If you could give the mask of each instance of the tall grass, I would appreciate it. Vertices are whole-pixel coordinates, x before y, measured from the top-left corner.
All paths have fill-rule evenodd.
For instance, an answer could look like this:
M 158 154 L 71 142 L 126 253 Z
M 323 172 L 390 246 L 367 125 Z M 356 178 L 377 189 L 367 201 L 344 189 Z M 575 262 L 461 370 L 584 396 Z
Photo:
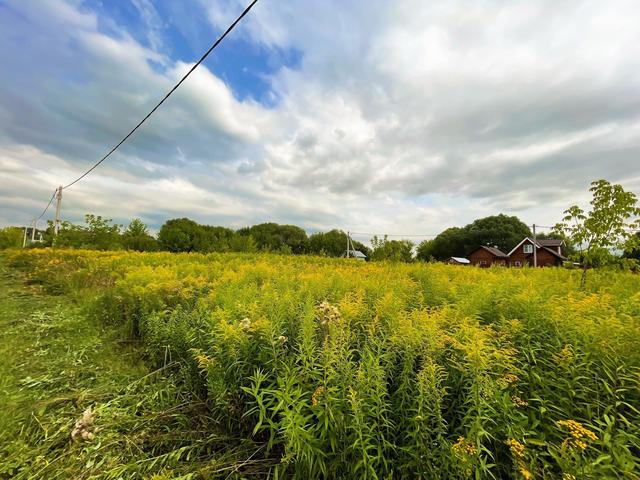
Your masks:
M 11 263 L 29 270 L 32 279 L 57 292 L 76 296 L 90 313 L 108 322 L 126 325 L 134 336 L 140 337 L 155 362 L 177 361 L 183 365 L 183 377 L 195 394 L 205 398 L 213 421 L 230 435 L 249 437 L 265 446 L 258 455 L 278 460 L 266 473 L 278 478 L 638 478 L 640 451 L 640 277 L 626 272 L 595 271 L 587 290 L 579 290 L 579 272 L 559 269 L 479 269 L 441 265 L 366 264 L 334 259 L 253 254 L 149 254 L 36 250 L 13 253 Z

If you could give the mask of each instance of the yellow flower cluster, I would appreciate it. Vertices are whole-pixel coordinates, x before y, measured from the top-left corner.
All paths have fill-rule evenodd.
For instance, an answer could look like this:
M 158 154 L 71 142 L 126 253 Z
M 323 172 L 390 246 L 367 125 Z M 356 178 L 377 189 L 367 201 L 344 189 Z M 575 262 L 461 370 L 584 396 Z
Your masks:
M 553 355 L 553 359 L 558 365 L 565 366 L 571 364 L 574 358 L 574 353 L 570 345 L 565 345 L 558 353 Z
M 321 396 L 324 392 L 325 391 L 325 387 L 323 385 L 319 385 L 313 393 L 311 398 L 311 402 L 313 406 L 317 406 L 319 404 L 319 400 Z
M 597 440 L 596 434 L 585 427 L 575 420 L 561 420 L 556 422 L 558 426 L 568 431 L 569 437 L 563 442 L 563 446 L 565 445 L 582 451 L 586 449 L 589 441 L 593 441 Z
M 512 403 L 517 407 L 523 407 L 528 406 L 528 402 L 526 401 L 525 401 L 518 396 L 516 395 L 512 395 L 511 398 Z
M 476 446 L 472 442 L 467 440 L 464 436 L 460 436 L 457 441 L 452 447 L 454 454 L 460 457 L 464 457 L 476 455 L 478 451 Z
M 524 457 L 525 447 L 522 443 L 515 439 L 510 439 L 505 442 L 510 448 L 512 455 L 516 458 L 520 459 Z
M 562 480 L 576 480 L 576 479 L 575 475 L 567 473 L 564 473 L 562 477 Z
M 518 470 L 522 476 L 525 480 L 530 480 L 533 478 L 533 474 L 531 472 L 523 463 L 518 466 Z

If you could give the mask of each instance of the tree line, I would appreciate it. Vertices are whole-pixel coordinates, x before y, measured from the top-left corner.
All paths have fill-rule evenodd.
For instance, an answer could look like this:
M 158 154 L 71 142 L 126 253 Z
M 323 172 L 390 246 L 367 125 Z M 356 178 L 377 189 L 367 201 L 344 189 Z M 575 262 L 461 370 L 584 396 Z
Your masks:
M 106 250 L 164 251 L 175 252 L 251 252 L 264 251 L 298 255 L 303 254 L 322 255 L 336 257 L 344 255 L 347 248 L 347 233 L 337 229 L 309 234 L 300 226 L 264 223 L 234 230 L 223 226 L 202 225 L 188 218 L 166 220 L 155 237 L 140 219 L 133 219 L 126 228 L 98 215 L 87 214 L 84 225 L 63 221 L 54 245 L 61 247 Z M 586 265 L 597 266 L 615 262 L 618 257 L 640 260 L 640 211 L 635 194 L 604 180 L 592 182 L 590 191 L 593 195 L 590 211 L 586 212 L 574 205 L 564 212 L 565 218 L 550 231 L 536 234 L 539 239 L 560 239 L 564 241 L 563 254 Z M 391 240 L 386 236 L 372 238 L 370 246 L 352 240 L 352 248 L 365 254 L 369 260 L 384 260 L 405 262 L 420 261 L 441 261 L 454 256 L 466 256 L 481 245 L 494 246 L 507 253 L 525 237 L 532 237 L 531 229 L 517 217 L 500 214 L 478 219 L 462 227 L 448 228 L 432 239 L 427 239 L 416 245 L 408 240 Z M 19 226 L 0 229 L 0 249 L 21 246 L 24 232 Z M 54 242 L 54 222 L 49 222 L 47 229 L 38 233 L 43 239 L 34 246 L 51 246 Z

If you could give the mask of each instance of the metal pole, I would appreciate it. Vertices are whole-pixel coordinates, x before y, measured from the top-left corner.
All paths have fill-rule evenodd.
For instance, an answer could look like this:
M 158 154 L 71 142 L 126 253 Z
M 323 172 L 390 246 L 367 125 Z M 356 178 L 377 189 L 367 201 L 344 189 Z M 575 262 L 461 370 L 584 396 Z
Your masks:
M 32 226 L 31 241 L 32 243 L 35 242 L 35 235 L 37 220 L 35 219 L 34 218 Z
M 61 207 L 62 193 L 63 187 L 59 186 L 57 190 L 56 199 L 57 197 L 56 212 L 54 230 L 54 235 L 57 236 L 60 227 L 61 221 Z
M 22 247 L 23 249 L 26 245 L 27 233 L 27 226 L 25 226 L 24 229 L 23 242 Z
M 348 258 L 350 257 L 349 246 L 350 233 L 351 232 L 347 231 L 347 243 L 346 258 Z
M 534 244 L 533 249 L 533 255 L 534 267 L 537 267 L 537 245 L 536 230 L 536 226 L 537 225 L 533 224 L 533 240 Z

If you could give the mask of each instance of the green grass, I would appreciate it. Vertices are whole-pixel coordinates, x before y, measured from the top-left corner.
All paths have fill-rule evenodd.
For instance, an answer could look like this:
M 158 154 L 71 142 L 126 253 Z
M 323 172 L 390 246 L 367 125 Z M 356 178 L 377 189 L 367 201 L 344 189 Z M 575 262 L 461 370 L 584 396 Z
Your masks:
M 220 436 L 214 431 L 201 402 L 192 394 L 187 395 L 180 382 L 179 365 L 173 362 L 154 372 L 147 368 L 139 346 L 124 339 L 123 332 L 95 321 L 64 297 L 44 294 L 38 287 L 26 285 L 22 276 L 6 268 L 0 256 L 0 406 L 0 430 L 3 434 L 0 443 L 0 479 L 65 479 L 206 478 L 234 476 L 243 471 L 250 471 L 251 461 L 246 459 L 257 446 Z M 70 437 L 75 424 L 89 406 L 93 412 L 95 432 L 92 441 L 75 441 Z

